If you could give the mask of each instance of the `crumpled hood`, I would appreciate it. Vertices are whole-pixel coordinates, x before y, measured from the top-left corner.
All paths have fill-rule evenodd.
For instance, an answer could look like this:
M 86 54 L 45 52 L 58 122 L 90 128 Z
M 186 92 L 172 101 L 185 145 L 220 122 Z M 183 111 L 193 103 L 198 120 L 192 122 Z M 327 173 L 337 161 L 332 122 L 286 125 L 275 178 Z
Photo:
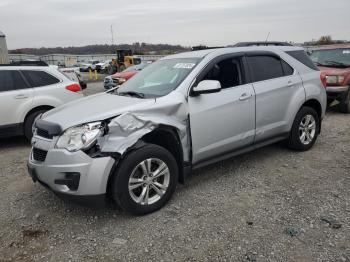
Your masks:
M 118 72 L 113 75 L 110 76 L 113 78 L 125 78 L 127 80 L 139 72 L 137 71 L 130 71 L 126 72 Z
M 51 122 L 59 124 L 62 128 L 64 130 L 70 127 L 85 123 L 96 121 L 104 120 L 127 112 L 131 112 L 135 110 L 142 110 L 142 108 L 147 108 L 154 104 L 155 104 L 155 99 L 142 99 L 105 93 L 94 95 L 77 100 L 71 102 L 49 111 L 43 115 L 42 119 Z

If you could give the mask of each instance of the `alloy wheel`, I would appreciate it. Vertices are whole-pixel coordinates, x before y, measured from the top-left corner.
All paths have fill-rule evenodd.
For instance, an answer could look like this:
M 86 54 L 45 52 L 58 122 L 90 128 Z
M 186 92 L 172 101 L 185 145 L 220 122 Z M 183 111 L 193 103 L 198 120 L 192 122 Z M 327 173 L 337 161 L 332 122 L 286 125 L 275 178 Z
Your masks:
M 316 121 L 313 115 L 307 115 L 303 117 L 299 125 L 299 137 L 302 144 L 306 145 L 310 144 L 313 140 L 315 136 L 316 132 Z
M 150 158 L 143 161 L 136 166 L 132 172 L 130 176 L 128 185 L 129 193 L 131 197 L 137 204 L 142 205 L 150 205 L 155 203 L 160 200 L 167 190 L 169 186 L 170 180 L 170 172 L 168 167 L 165 162 L 157 158 Z

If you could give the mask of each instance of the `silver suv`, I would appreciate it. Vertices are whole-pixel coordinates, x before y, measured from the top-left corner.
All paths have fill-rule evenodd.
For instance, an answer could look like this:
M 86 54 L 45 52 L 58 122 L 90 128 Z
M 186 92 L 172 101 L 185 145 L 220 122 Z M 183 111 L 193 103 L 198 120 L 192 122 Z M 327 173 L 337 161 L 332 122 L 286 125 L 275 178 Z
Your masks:
M 161 208 L 172 196 L 178 182 L 183 183 L 191 170 L 285 139 L 291 149 L 303 151 L 310 149 L 314 144 L 319 134 L 326 107 L 326 92 L 320 78 L 320 73 L 300 47 L 287 46 L 283 47 L 248 47 L 213 49 L 179 54 L 166 57 L 149 66 L 118 88 L 71 103 L 66 106 L 49 111 L 36 121 L 32 152 L 29 157 L 28 168 L 33 180 L 41 183 L 60 196 L 90 203 L 111 199 L 125 211 L 135 214 L 146 214 Z

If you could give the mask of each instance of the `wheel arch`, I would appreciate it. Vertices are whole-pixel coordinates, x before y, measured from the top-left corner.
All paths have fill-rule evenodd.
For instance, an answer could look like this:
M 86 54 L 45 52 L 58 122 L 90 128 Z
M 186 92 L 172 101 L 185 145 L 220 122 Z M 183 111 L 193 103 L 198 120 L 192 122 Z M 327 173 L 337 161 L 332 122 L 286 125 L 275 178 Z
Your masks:
M 308 100 L 303 103 L 299 110 L 304 107 L 308 107 L 312 108 L 317 112 L 319 120 L 320 127 L 319 132 L 321 132 L 322 114 L 322 106 L 320 102 L 316 99 L 312 99 L 314 98 Z
M 185 178 L 184 163 L 183 150 L 180 138 L 176 128 L 168 126 L 162 125 L 157 128 L 151 132 L 142 137 L 141 140 L 146 143 L 151 143 L 163 147 L 169 151 L 174 157 L 178 165 L 179 173 L 179 182 L 184 184 Z
M 42 106 L 37 106 L 33 108 L 29 111 L 26 114 L 24 118 L 23 122 L 24 124 L 29 115 L 36 111 L 41 110 L 50 110 L 54 108 L 53 106 L 45 105 L 40 105 Z

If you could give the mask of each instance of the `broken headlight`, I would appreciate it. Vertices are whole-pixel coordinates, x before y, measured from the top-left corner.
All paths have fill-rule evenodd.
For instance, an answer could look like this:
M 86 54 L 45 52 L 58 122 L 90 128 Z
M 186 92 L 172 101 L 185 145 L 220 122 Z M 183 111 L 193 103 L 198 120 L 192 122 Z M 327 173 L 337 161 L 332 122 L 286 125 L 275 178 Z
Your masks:
M 65 149 L 71 152 L 74 152 L 80 150 L 88 149 L 96 142 L 98 138 L 104 135 L 104 124 L 101 122 L 93 122 L 69 128 L 60 136 L 57 142 L 55 147 L 59 149 Z

